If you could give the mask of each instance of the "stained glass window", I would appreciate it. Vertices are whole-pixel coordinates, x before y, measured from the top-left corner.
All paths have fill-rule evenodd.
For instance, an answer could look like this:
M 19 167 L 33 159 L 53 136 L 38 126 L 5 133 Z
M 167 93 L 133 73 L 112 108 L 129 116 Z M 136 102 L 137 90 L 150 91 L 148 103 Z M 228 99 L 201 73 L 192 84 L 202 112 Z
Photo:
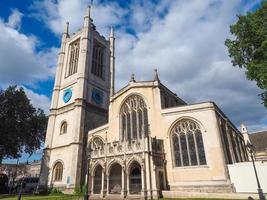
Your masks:
M 200 128 L 200 127 L 197 123 L 192 120 L 182 120 L 178 122 L 177 123 L 171 130 L 172 138 L 171 136 L 172 141 L 174 158 L 174 165 L 177 167 L 183 166 L 198 165 L 205 165 L 206 163 L 206 159 L 203 141 L 202 134 Z
M 122 134 L 121 140 L 141 139 L 142 137 L 147 135 L 149 130 L 148 123 L 148 118 L 147 107 L 142 97 L 138 95 L 135 94 L 128 97 L 123 104 L 120 111 L 121 125 L 121 136 Z M 124 119 L 124 116 L 126 119 L 125 124 L 123 123 Z

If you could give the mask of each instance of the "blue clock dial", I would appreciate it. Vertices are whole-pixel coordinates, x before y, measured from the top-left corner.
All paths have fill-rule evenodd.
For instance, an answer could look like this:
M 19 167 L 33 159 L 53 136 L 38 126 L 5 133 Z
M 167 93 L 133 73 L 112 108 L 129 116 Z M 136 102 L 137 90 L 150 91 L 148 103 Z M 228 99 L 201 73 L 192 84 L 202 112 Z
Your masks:
M 71 99 L 72 95 L 72 90 L 73 89 L 69 88 L 65 90 L 63 96 L 63 101 L 66 103 Z
M 92 100 L 95 104 L 100 105 L 103 103 L 103 92 L 95 88 L 93 88 L 92 95 Z

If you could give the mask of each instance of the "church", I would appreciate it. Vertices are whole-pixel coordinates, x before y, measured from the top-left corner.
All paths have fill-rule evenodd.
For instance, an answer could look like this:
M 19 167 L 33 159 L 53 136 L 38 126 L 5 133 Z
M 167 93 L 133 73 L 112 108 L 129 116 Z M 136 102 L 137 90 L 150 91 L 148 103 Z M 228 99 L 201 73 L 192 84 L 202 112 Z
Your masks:
M 235 192 L 230 180 L 227 165 L 247 161 L 248 157 L 243 135 L 213 101 L 189 104 L 184 101 L 162 83 L 156 69 L 152 74 L 151 81 L 137 81 L 133 74 L 126 86 L 115 93 L 114 87 L 115 67 L 115 35 L 112 27 L 109 38 L 100 35 L 90 16 L 90 7 L 88 7 L 84 18 L 83 27 L 74 34 L 69 34 L 69 24 L 67 23 L 63 32 L 57 66 L 42 163 L 39 187 L 49 188 L 53 187 L 69 193 L 79 186 L 87 185 L 91 198 L 110 198 L 121 199 L 135 197 L 147 199 L 158 199 L 164 190 L 227 193 Z

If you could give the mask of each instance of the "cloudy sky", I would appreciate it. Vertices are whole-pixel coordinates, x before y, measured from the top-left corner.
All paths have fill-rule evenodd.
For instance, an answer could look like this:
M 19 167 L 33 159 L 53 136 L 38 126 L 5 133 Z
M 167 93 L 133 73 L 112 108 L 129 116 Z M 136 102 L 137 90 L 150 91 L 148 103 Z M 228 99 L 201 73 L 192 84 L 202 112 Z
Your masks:
M 153 69 L 158 68 L 161 81 L 180 97 L 189 103 L 193 103 L 213 100 L 239 128 L 241 122 L 245 123 L 251 132 L 259 130 L 267 129 L 267 111 L 263 106 L 258 95 L 261 91 L 256 86 L 255 82 L 247 81 L 243 70 L 232 66 L 227 50 L 224 44 L 226 38 L 231 37 L 229 33 L 229 25 L 236 21 L 236 15 L 255 10 L 260 5 L 260 0 L 135 0 L 93 0 L 93 20 L 101 34 L 108 36 L 110 26 L 114 26 L 116 30 L 116 90 L 128 83 L 131 73 L 135 73 L 137 80 L 150 80 L 153 76 Z M 0 88 L 4 89 L 11 84 L 23 85 L 34 106 L 40 107 L 48 113 L 54 80 L 56 64 L 62 30 L 66 21 L 70 21 L 70 31 L 74 32 L 82 26 L 84 13 L 91 0 L 0 0 Z

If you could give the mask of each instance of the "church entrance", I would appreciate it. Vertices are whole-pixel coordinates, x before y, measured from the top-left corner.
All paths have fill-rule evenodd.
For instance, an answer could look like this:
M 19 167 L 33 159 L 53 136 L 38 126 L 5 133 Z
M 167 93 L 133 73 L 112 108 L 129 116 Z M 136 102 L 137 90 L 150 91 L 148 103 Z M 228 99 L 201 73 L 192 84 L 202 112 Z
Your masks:
M 130 190 L 130 194 L 140 194 L 141 192 L 142 187 L 141 176 L 141 167 L 139 163 L 135 162 L 134 162 L 131 167 L 130 170 L 129 182 L 130 182 L 129 188 Z
M 95 171 L 94 179 L 94 183 L 92 184 L 94 184 L 93 191 L 94 194 L 99 194 L 101 193 L 102 177 L 102 167 L 99 165 L 98 165 Z
M 109 181 L 109 193 L 112 194 L 121 194 L 122 184 L 122 169 L 121 165 L 118 164 L 118 163 L 114 163 L 116 164 L 113 164 L 110 170 Z

